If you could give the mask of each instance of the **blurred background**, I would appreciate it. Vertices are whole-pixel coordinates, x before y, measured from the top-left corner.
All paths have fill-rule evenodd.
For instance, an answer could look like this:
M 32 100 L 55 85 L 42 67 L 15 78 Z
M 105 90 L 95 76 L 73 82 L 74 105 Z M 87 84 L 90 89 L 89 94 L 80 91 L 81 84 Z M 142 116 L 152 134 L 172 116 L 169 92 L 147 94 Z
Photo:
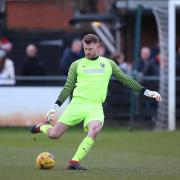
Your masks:
M 180 21 L 178 21 L 180 15 L 178 7 L 175 14 L 176 21 L 175 46 L 175 67 L 167 71 L 160 70 L 164 68 L 168 69 L 167 65 L 168 53 L 168 43 L 167 39 L 168 33 L 168 0 L 5 0 L 0 0 L 0 110 L 0 126 L 29 126 L 40 120 L 44 119 L 47 111 L 55 101 L 66 80 L 68 69 L 72 62 L 84 56 L 82 48 L 81 39 L 86 33 L 96 33 L 100 38 L 101 42 L 98 51 L 100 56 L 104 56 L 114 60 L 124 72 L 136 79 L 137 81 L 149 89 L 160 91 L 164 98 L 160 106 L 154 101 L 135 93 L 124 87 L 112 78 L 110 82 L 108 95 L 104 106 L 106 121 L 105 125 L 110 126 L 117 126 L 134 128 L 151 129 L 157 128 L 164 129 L 168 128 L 168 98 L 168 86 L 166 74 L 170 73 L 175 73 L 176 80 L 175 104 L 175 120 L 176 128 L 179 128 L 180 116 L 179 110 L 180 106 L 180 77 Z M 64 104 L 60 111 L 62 113 L 70 100 L 70 97 Z M 166 82 L 162 87 L 161 82 Z

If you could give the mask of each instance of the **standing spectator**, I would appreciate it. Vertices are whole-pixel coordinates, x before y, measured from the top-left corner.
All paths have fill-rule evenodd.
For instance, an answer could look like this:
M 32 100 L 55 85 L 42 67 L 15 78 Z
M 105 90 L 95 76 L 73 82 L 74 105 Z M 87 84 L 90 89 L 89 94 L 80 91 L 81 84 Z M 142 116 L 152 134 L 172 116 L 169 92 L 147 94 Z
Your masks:
M 61 72 L 63 75 L 67 75 L 68 73 L 69 68 L 72 63 L 76 60 L 82 58 L 84 54 L 83 53 L 82 48 L 82 44 L 81 40 L 77 39 L 74 39 L 71 44 L 71 48 L 67 47 L 64 52 L 61 59 L 60 60 L 60 68 Z
M 4 50 L 6 53 L 6 58 L 11 59 L 9 60 L 13 61 L 11 58 L 13 48 L 13 44 L 12 43 L 8 38 L 4 36 L 4 38 L 3 36 L 0 40 L 0 49 Z
M 140 56 L 140 60 L 138 66 L 138 71 L 142 73 L 143 73 L 144 69 L 150 61 L 150 57 L 151 53 L 150 48 L 146 47 L 142 47 L 141 49 Z
M 22 70 L 22 75 L 25 76 L 44 76 L 45 74 L 45 69 L 43 64 L 42 61 L 39 60 L 37 53 L 37 47 L 33 44 L 29 44 L 26 48 L 26 55 L 25 59 L 23 63 Z M 39 81 L 28 81 L 28 85 L 29 84 L 33 85 L 39 83 Z
M 154 59 L 150 61 L 144 69 L 143 74 L 146 76 L 159 76 L 160 74 L 160 54 L 159 54 L 155 57 L 155 61 Z
M 125 73 L 130 75 L 131 73 L 132 65 L 129 63 L 125 62 L 125 57 L 123 53 L 116 53 L 112 55 L 111 58 L 112 59 L 116 62 L 123 71 L 124 73 L 125 71 Z
M 155 59 L 160 52 L 159 43 L 160 42 L 156 42 L 155 44 L 151 49 L 151 59 Z
M 0 49 L 0 85 L 14 85 L 15 83 L 15 74 L 13 61 L 7 58 L 6 56 L 6 52 L 4 50 Z
M 22 75 L 27 76 L 38 76 L 45 75 L 45 71 L 43 63 L 38 59 L 37 52 L 37 47 L 33 44 L 29 44 L 26 48 L 26 55 L 22 68 Z
M 4 50 L 4 52 L 5 50 L 7 54 L 11 53 L 13 46 L 13 44 L 7 39 L 9 38 L 3 37 L 4 38 L 0 39 L 0 48 Z
M 107 57 L 107 53 L 105 45 L 101 42 L 100 41 L 97 51 L 99 52 L 97 52 L 99 56 L 102 56 Z

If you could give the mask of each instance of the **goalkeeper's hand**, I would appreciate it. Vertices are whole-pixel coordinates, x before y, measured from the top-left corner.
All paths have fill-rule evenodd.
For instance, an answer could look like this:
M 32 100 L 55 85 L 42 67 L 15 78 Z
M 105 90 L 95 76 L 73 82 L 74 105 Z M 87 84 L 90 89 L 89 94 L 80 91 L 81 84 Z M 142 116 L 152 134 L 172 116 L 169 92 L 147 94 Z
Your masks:
M 145 89 L 144 95 L 150 98 L 153 98 L 157 100 L 155 101 L 161 101 L 161 96 L 158 92 L 154 91 L 151 91 L 147 89 L 146 91 Z
M 58 111 L 59 107 L 60 106 L 56 104 L 55 103 L 49 111 L 48 111 L 46 116 L 47 116 L 48 121 L 54 120 L 55 113 Z

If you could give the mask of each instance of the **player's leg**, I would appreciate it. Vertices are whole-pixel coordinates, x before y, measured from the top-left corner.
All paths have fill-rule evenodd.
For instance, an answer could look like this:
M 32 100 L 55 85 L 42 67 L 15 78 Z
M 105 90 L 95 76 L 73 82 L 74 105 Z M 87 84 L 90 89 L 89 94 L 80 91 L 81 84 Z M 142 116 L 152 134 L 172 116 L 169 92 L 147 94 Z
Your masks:
M 77 151 L 73 157 L 72 160 L 77 161 L 78 161 L 82 160 L 89 151 L 93 145 L 94 143 L 94 141 L 97 136 L 97 135 L 100 131 L 102 127 L 102 123 L 100 121 L 96 120 L 92 121 L 88 124 L 88 131 L 87 135 L 83 140 L 79 146 Z
M 48 135 L 49 138 L 54 139 L 58 138 L 63 135 L 66 130 L 71 126 L 75 126 L 74 125 L 79 123 L 84 118 L 80 117 L 82 116 L 78 110 L 79 109 L 78 107 L 80 103 L 73 103 L 71 102 L 67 109 L 64 112 L 60 117 L 56 123 L 55 126 L 51 125 L 49 121 L 44 121 L 46 122 L 39 123 L 32 127 L 31 132 L 33 133 L 37 133 L 41 132 L 47 135 Z
M 68 169 L 83 170 L 86 168 L 81 167 L 79 162 L 85 157 L 92 147 L 94 143 L 94 141 L 101 129 L 103 125 L 104 121 L 104 115 L 102 107 L 102 105 L 92 104 L 91 104 L 89 108 L 88 108 L 86 104 L 86 108 L 88 109 L 87 115 L 84 121 L 84 126 L 85 130 L 89 130 L 88 131 L 87 135 L 80 144 L 76 152 L 71 161 L 69 161 L 69 164 Z
M 31 132 L 33 133 L 37 133 L 41 132 L 45 134 L 50 138 L 52 139 L 56 139 L 63 135 L 64 133 L 70 126 L 64 123 L 60 122 L 57 121 L 54 126 L 51 125 L 49 121 L 44 121 L 46 122 L 39 123 L 36 125 L 32 127 Z
M 95 120 L 93 121 L 91 121 L 88 125 L 88 131 L 87 135 L 80 144 L 75 154 L 72 159 L 72 160 L 69 161 L 69 164 L 68 169 L 73 170 L 86 170 L 86 168 L 80 166 L 80 160 L 81 160 L 85 157 L 92 147 L 94 143 L 94 141 L 97 136 L 97 135 L 100 131 L 102 127 L 102 125 L 101 121 Z
M 47 130 L 47 134 L 50 139 L 56 139 L 62 136 L 65 132 L 70 126 L 61 122 L 59 122 L 57 121 L 54 127 L 51 127 Z M 43 131 L 43 127 L 41 128 L 42 130 L 40 131 Z
M 89 122 L 88 127 L 88 134 L 87 135 L 93 139 L 94 140 L 95 140 L 98 134 L 102 128 L 102 122 L 98 120 L 93 121 Z

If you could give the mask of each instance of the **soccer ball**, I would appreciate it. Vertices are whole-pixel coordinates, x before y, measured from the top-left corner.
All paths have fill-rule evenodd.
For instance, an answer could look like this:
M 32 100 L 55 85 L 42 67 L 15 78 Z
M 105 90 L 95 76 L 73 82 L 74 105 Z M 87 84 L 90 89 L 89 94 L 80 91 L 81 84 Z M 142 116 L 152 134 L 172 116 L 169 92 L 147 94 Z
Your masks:
M 36 159 L 36 164 L 39 169 L 52 169 L 55 165 L 55 159 L 53 155 L 51 153 L 47 152 L 42 152 L 44 153 L 39 154 Z

